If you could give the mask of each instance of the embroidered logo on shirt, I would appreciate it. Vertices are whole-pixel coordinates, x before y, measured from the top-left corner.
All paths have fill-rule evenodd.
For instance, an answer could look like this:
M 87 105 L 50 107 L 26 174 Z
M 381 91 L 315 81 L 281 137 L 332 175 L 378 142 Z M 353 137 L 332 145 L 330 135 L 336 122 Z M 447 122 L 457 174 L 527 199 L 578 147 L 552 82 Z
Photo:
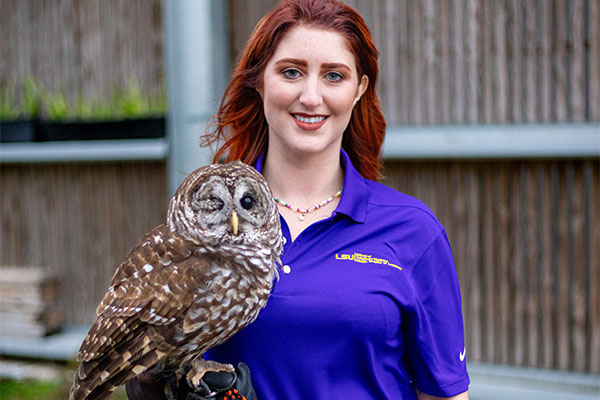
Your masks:
M 352 261 L 365 264 L 365 263 L 380 264 L 387 265 L 393 267 L 402 271 L 402 267 L 394 264 L 385 259 L 372 257 L 372 255 L 364 254 L 356 252 L 352 254 L 337 254 L 336 252 L 335 258 L 338 260 L 343 260 Z
M 459 358 L 461 362 L 465 360 L 466 354 L 466 347 L 465 347 L 462 352 L 459 353 Z

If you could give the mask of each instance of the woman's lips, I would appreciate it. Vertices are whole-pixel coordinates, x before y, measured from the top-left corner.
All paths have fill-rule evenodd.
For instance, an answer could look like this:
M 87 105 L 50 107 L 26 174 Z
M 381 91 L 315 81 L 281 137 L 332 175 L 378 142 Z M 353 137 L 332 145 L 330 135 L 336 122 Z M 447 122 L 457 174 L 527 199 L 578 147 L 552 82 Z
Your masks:
M 311 131 L 317 130 L 324 125 L 327 120 L 328 116 L 322 115 L 295 114 L 291 114 L 298 127 L 301 129 Z

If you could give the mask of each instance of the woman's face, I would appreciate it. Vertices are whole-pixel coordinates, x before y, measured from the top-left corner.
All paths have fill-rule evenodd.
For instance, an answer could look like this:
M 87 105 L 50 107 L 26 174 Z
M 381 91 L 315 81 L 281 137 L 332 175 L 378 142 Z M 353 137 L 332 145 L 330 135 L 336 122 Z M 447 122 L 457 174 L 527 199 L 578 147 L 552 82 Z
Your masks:
M 338 32 L 311 27 L 298 26 L 291 29 L 282 39 L 265 69 L 261 87 L 259 91 L 264 104 L 264 110 L 269 129 L 269 150 L 298 155 L 316 154 L 329 151 L 339 153 L 343 133 L 349 122 L 353 107 L 367 88 L 368 80 L 366 75 L 358 77 L 355 58 L 349 50 L 345 38 Z

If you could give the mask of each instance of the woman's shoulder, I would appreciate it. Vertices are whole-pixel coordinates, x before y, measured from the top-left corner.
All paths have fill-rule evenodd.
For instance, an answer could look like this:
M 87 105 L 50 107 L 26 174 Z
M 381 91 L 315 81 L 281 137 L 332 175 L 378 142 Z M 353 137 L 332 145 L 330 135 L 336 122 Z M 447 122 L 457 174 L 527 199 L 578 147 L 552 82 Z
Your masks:
M 397 215 L 406 218 L 417 219 L 421 223 L 429 225 L 433 228 L 444 229 L 432 210 L 422 201 L 417 198 L 399 191 L 383 184 L 377 182 L 366 180 L 369 194 L 369 207 L 379 209 L 386 213 L 390 217 Z

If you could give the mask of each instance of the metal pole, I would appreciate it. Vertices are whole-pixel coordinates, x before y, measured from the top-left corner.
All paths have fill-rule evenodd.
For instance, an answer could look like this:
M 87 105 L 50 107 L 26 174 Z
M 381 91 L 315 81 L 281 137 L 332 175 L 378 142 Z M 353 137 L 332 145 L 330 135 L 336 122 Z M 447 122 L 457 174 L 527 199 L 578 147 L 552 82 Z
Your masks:
M 200 137 L 205 131 L 207 123 L 216 110 L 228 78 L 229 65 L 228 48 L 229 50 L 228 31 L 227 2 L 219 0 L 163 0 L 163 7 L 168 101 L 167 126 L 167 135 L 169 142 L 168 173 L 169 194 L 173 193 L 184 178 L 195 169 L 211 162 L 211 155 L 208 149 L 200 147 Z

